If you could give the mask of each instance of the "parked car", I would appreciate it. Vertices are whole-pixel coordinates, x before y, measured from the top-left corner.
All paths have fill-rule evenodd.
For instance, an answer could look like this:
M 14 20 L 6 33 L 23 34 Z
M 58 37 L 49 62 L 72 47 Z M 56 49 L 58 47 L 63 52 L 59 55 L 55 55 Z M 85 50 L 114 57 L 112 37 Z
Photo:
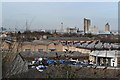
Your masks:
M 75 61 L 70 61 L 70 64 L 75 65 L 78 63 Z

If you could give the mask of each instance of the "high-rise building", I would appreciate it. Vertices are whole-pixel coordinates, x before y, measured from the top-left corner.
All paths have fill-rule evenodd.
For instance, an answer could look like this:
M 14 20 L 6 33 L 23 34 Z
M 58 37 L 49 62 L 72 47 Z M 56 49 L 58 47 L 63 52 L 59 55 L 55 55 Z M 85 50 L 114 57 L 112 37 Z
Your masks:
M 84 33 L 88 33 L 89 32 L 90 24 L 91 26 L 91 21 L 88 19 L 84 18 Z
M 105 32 L 110 32 L 110 26 L 108 22 L 105 26 Z
M 89 31 L 89 33 L 96 34 L 100 33 L 99 32 L 98 27 L 97 26 L 91 27 L 93 26 L 90 26 Z

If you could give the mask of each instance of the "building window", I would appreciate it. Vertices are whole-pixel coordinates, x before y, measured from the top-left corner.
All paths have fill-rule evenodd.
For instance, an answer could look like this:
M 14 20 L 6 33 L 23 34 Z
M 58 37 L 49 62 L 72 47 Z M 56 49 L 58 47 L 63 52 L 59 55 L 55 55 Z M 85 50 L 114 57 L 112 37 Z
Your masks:
M 38 53 L 39 52 L 43 51 L 43 49 L 38 49 Z
M 28 49 L 25 49 L 25 52 L 30 52 L 32 50 Z
M 55 51 L 57 49 L 48 49 L 51 51 Z

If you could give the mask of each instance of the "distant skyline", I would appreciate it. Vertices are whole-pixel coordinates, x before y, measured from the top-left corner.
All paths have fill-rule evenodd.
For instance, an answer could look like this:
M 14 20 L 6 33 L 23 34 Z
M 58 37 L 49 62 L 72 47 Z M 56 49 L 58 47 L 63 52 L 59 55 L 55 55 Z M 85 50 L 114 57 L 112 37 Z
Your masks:
M 113 30 L 118 30 L 118 3 L 116 2 L 4 2 L 6 3 L 2 3 L 2 21 L 3 27 L 8 28 L 26 29 L 25 27 L 26 19 L 29 25 L 31 24 L 31 26 L 29 26 L 29 29 L 34 29 L 38 30 L 43 29 L 57 29 L 57 30 L 61 29 L 61 22 L 63 22 L 63 28 L 72 27 L 76 27 L 80 29 L 81 30 L 83 30 L 83 19 L 86 18 L 90 19 L 92 23 L 92 26 L 96 25 L 99 29 L 100 30 L 104 30 L 104 27 L 107 22 L 110 24 L 110 29 Z

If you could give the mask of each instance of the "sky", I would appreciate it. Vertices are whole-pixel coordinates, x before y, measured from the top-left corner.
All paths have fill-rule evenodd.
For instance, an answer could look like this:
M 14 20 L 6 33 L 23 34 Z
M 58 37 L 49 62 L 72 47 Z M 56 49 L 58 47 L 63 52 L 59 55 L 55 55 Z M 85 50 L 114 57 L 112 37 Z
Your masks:
M 3 2 L 119 2 L 119 0 L 0 0 Z
M 76 27 L 80 29 L 81 30 L 83 30 L 83 19 L 86 18 L 90 19 L 92 23 L 91 23 L 92 25 L 90 26 L 96 26 L 100 29 L 98 30 L 104 30 L 104 26 L 108 21 L 111 27 L 109 28 L 112 30 L 118 30 L 118 3 L 116 2 L 3 2 L 2 5 L 2 26 L 6 28 L 9 28 L 26 29 L 26 25 L 25 27 L 26 21 L 27 21 L 29 28 L 29 29 L 33 30 L 34 29 L 38 30 L 43 29 L 48 29 L 52 30 L 57 29 L 58 31 L 61 27 L 61 22 L 63 22 L 63 27 L 64 29 L 68 27 Z

